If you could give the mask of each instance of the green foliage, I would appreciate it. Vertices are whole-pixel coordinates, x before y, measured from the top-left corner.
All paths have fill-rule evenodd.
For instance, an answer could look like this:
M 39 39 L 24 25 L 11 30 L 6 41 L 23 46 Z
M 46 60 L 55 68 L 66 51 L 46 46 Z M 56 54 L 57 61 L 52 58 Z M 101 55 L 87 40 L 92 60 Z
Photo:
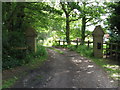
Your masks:
M 108 20 L 107 25 L 108 23 L 108 28 L 110 32 L 111 38 L 111 40 L 115 42 L 116 41 L 120 41 L 120 24 L 119 26 L 120 20 L 120 10 L 119 12 L 120 6 L 120 0 L 119 2 L 111 3 L 113 2 L 109 3 L 106 3 L 106 4 L 108 7 L 109 11 L 111 14 L 109 16 L 107 22 Z
M 119 77 L 120 70 L 119 69 L 119 65 L 115 64 L 114 64 L 112 60 L 105 59 L 95 58 L 93 57 L 89 59 L 93 60 L 97 65 L 98 65 L 102 67 L 108 72 L 110 77 L 116 80 L 120 80 L 120 75 Z M 112 62 L 112 63 L 111 64 L 111 62 Z
M 3 88 L 8 88 L 12 86 L 16 81 L 18 78 L 14 77 L 15 78 L 11 78 L 7 80 L 3 81 L 2 89 Z
M 35 55 L 35 57 L 47 56 L 47 51 L 45 47 L 40 45 L 37 45 L 37 52 L 33 55 Z
M 76 46 L 72 45 L 67 45 L 67 49 L 68 48 L 72 51 L 76 50 Z
M 40 46 L 38 46 L 37 49 L 36 53 L 28 52 L 26 52 L 26 53 L 20 50 L 16 50 L 10 51 L 12 52 L 8 55 L 4 54 L 6 55 L 3 55 L 3 61 L 2 59 L 3 65 L 2 66 L 3 70 L 6 69 L 15 68 L 13 67 L 20 66 L 26 64 L 30 62 L 36 58 L 47 57 L 47 52 L 45 48 L 46 47 Z
M 120 80 L 120 75 L 119 77 L 120 70 L 119 69 L 119 65 L 116 64 L 114 65 L 112 60 L 97 58 L 93 57 L 93 50 L 92 49 L 87 47 L 88 46 L 81 45 L 77 47 L 79 48 L 74 47 L 76 46 L 70 45 L 69 44 L 68 48 L 73 51 L 75 51 L 79 53 L 80 53 L 80 55 L 84 56 L 90 59 L 98 65 L 104 68 L 109 74 L 109 76 L 116 80 Z
M 30 51 L 18 50 L 14 48 L 18 47 L 26 47 L 28 46 L 26 43 L 25 31 L 29 26 L 34 27 L 36 28 L 39 33 L 37 33 L 41 35 L 38 35 L 38 42 L 40 39 L 44 40 L 46 36 L 46 32 L 49 27 L 48 27 L 49 25 L 53 26 L 50 24 L 51 19 L 49 18 L 53 18 L 55 14 L 60 15 L 61 15 L 61 11 L 57 10 L 49 5 L 50 4 L 44 3 L 34 3 L 16 2 L 5 2 L 2 4 L 4 8 L 3 7 L 2 14 L 3 19 L 2 21 L 3 33 L 2 31 L 3 38 L 2 42 L 3 42 L 3 62 L 3 66 L 2 64 L 3 69 L 7 69 L 12 68 L 18 66 L 20 66 L 29 62 L 34 58 L 38 58 L 44 56 L 46 56 L 46 51 L 44 47 L 40 46 L 39 45 L 38 50 L 36 53 L 28 52 Z M 44 36 L 45 37 L 41 36 L 44 32 Z
M 79 53 L 80 53 L 80 55 L 88 57 L 93 57 L 93 50 L 92 49 L 87 47 L 88 46 L 83 45 L 79 45 L 76 49 L 76 46 L 74 45 L 69 45 L 68 47 L 71 51 L 75 51 Z
M 9 44 L 13 47 L 24 47 L 25 45 L 25 37 L 23 33 L 24 32 L 13 31 L 15 32 L 10 32 L 9 35 L 9 39 L 8 40 Z
M 80 47 L 79 45 L 76 51 L 82 55 L 88 57 L 93 57 L 93 49 L 89 48 L 88 47 L 84 45 L 80 45 Z
M 59 46 L 59 43 L 53 42 L 53 45 L 51 46 Z

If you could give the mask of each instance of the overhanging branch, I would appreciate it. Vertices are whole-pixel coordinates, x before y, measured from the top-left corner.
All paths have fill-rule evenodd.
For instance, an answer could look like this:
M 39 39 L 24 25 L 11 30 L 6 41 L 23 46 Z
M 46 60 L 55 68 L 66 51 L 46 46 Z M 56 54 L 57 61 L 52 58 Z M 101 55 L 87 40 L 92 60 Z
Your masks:
M 99 20 L 97 21 L 92 23 L 88 25 L 85 26 L 89 26 L 99 23 L 97 22 L 101 22 L 101 20 Z

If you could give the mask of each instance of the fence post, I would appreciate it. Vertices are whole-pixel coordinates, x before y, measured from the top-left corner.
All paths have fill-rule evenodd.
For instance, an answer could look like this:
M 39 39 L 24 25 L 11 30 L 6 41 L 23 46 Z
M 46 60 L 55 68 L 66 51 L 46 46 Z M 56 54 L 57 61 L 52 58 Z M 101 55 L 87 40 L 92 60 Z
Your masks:
M 89 49 L 89 45 L 90 41 L 88 39 L 88 47 Z
M 60 45 L 60 39 L 59 41 L 59 47 Z
M 117 53 L 118 47 L 118 43 L 116 46 L 115 55 L 117 61 L 118 59 L 118 51 Z
M 108 46 L 107 42 L 105 42 L 106 46 L 106 59 L 107 57 L 107 51 L 108 53 L 107 48 L 107 44 Z
M 63 41 L 63 46 L 65 43 L 65 41 Z
M 76 49 L 78 46 L 78 38 L 76 41 Z
M 110 59 L 112 56 L 112 43 L 110 43 Z

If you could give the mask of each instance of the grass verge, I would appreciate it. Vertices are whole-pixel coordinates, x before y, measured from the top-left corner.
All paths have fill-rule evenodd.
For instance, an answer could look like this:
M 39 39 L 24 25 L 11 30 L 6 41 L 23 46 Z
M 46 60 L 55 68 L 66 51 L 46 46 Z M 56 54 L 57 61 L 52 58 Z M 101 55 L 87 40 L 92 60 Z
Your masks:
M 105 69 L 105 71 L 107 71 L 110 77 L 114 79 L 115 80 L 120 80 L 120 66 L 116 63 L 115 62 L 117 61 L 112 60 L 97 58 L 93 57 L 93 49 L 91 48 L 86 47 L 88 46 L 82 45 L 78 46 L 78 48 L 74 47 L 76 46 L 70 45 L 69 44 L 68 48 L 73 51 L 75 51 L 81 55 L 82 56 L 84 56 L 90 59 L 94 62 L 101 67 Z
M 8 88 L 14 84 L 18 79 L 17 77 L 14 77 L 7 80 L 5 80 L 3 81 L 4 85 L 3 83 L 2 88 Z

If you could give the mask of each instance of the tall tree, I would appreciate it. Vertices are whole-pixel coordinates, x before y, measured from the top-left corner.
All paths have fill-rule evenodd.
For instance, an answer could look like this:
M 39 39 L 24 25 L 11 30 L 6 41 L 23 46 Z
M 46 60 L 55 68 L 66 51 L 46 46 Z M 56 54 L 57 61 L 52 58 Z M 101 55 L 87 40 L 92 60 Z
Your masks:
M 120 0 L 119 2 L 111 3 L 107 3 L 107 5 L 109 8 L 109 12 L 111 13 L 108 19 L 108 23 L 110 32 L 111 32 L 111 37 L 113 38 L 110 38 L 114 41 L 120 41 Z
M 63 12 L 64 11 L 66 18 L 66 40 L 69 45 L 70 43 L 70 22 L 74 20 L 72 20 L 70 19 L 70 15 L 71 16 L 73 12 L 72 12 L 76 7 L 76 3 L 74 2 L 60 2 Z
M 81 38 L 81 44 L 84 44 L 86 35 L 85 36 L 86 28 L 87 26 L 94 25 L 101 21 L 101 20 L 100 16 L 105 13 L 104 8 L 103 10 L 104 7 L 98 4 L 100 3 L 97 2 L 81 2 L 80 1 L 79 6 L 77 9 L 80 13 L 80 14 L 79 18 L 80 16 L 82 20 L 81 33 L 82 31 Z

